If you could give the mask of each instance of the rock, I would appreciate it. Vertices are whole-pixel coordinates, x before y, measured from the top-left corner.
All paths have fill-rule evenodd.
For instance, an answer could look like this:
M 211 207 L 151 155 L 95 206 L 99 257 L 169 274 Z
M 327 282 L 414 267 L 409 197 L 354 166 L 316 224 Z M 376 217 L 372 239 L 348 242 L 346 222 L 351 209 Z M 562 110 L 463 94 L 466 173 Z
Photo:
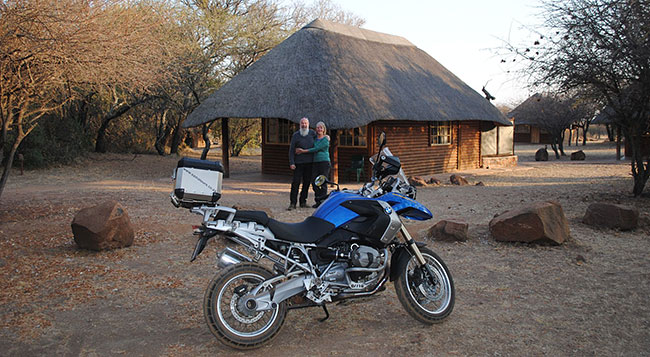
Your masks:
M 546 146 L 545 148 L 539 149 L 535 154 L 535 161 L 548 161 L 549 157 L 548 150 L 547 152 Z
M 439 180 L 433 177 L 431 177 L 427 182 L 427 184 L 432 185 L 438 186 L 442 184 L 443 183 Z
M 467 185 L 469 184 L 467 180 L 463 177 L 460 175 L 456 174 L 452 174 L 450 177 L 450 182 L 455 185 L 459 185 L 462 186 Z
M 132 245 L 134 238 L 134 230 L 132 226 L 127 211 L 116 201 L 108 201 L 98 205 L 80 210 L 75 216 L 71 225 L 75 241 L 80 248 L 94 250 L 98 251 L 108 249 L 113 249 L 125 247 Z
M 567 219 L 560 204 L 554 201 L 548 201 L 544 202 L 538 202 L 525 206 L 521 208 L 507 211 L 495 217 L 490 221 L 489 226 L 490 231 L 495 240 L 509 242 L 544 243 L 561 244 L 570 237 L 570 233 Z
M 410 184 L 418 187 L 427 186 L 427 182 L 425 180 L 418 176 L 412 176 L 408 178 Z
M 584 152 L 581 150 L 579 150 L 579 151 L 571 153 L 570 158 L 570 160 L 574 161 L 579 160 L 577 161 L 584 160 L 585 160 L 586 156 Z
M 635 229 L 638 225 L 639 212 L 635 207 L 608 203 L 592 203 L 588 207 L 584 216 L 582 222 L 588 225 L 610 228 L 617 228 L 623 230 L 628 230 Z
M 467 241 L 468 237 L 468 224 L 464 222 L 453 221 L 449 220 L 441 220 L 429 229 L 426 236 L 435 240 L 444 241 L 448 241 L 452 242 L 459 241 L 463 242 Z

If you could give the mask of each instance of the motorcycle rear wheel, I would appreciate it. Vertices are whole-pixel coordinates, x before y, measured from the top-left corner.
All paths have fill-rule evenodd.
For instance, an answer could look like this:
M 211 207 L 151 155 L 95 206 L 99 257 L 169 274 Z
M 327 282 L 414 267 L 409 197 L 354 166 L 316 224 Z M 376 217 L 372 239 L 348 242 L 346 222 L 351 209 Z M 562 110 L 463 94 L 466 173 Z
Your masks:
M 208 286 L 204 298 L 204 314 L 209 328 L 219 341 L 231 347 L 238 349 L 250 349 L 259 347 L 274 338 L 280 330 L 285 320 L 287 309 L 285 301 L 279 304 L 274 309 L 253 314 L 247 314 L 239 308 L 237 302 L 240 297 L 235 290 L 248 292 L 264 281 L 273 277 L 272 273 L 258 264 L 250 263 L 240 263 L 228 267 L 217 273 Z
M 429 273 L 420 267 L 416 257 L 412 256 L 402 271 L 398 272 L 398 276 L 395 282 L 396 293 L 401 304 L 410 315 L 417 320 L 426 324 L 431 324 L 440 322 L 452 312 L 455 300 L 455 292 L 452 277 L 447 267 L 440 257 L 428 248 L 419 248 L 434 276 L 435 285 L 431 280 Z

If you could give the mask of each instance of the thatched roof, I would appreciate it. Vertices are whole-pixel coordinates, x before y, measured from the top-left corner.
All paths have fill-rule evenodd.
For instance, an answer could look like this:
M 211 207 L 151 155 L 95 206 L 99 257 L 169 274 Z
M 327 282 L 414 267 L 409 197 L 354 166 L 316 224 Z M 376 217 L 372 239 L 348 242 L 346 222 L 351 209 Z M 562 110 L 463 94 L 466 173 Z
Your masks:
M 539 117 L 531 116 L 530 113 L 540 109 L 540 105 L 536 102 L 542 101 L 542 94 L 536 93 L 528 98 L 505 116 L 509 118 L 514 119 L 514 125 L 539 125 Z
M 216 91 L 189 115 L 182 126 L 192 127 L 220 118 L 284 118 L 296 122 L 306 115 L 312 122 L 323 121 L 330 129 L 358 127 L 377 120 L 395 120 L 440 121 L 471 120 L 491 121 L 503 125 L 512 125 L 493 105 L 427 54 L 403 38 L 316 19 L 288 38 Z
M 614 121 L 613 117 L 615 113 L 614 114 L 614 110 L 609 106 L 607 106 L 600 110 L 599 112 L 593 119 L 590 124 L 612 124 Z

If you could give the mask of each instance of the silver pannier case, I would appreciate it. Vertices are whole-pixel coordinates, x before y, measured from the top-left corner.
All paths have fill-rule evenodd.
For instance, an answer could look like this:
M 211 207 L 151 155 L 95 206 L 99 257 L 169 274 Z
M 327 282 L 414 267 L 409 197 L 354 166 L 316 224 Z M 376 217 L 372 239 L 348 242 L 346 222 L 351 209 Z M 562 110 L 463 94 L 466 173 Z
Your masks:
M 212 161 L 189 158 L 182 158 L 178 163 L 172 178 L 176 180 L 175 184 L 175 188 L 171 195 L 171 201 L 177 207 L 191 208 L 196 206 L 205 205 L 215 205 L 221 196 L 222 189 L 223 167 L 221 163 L 217 161 Z

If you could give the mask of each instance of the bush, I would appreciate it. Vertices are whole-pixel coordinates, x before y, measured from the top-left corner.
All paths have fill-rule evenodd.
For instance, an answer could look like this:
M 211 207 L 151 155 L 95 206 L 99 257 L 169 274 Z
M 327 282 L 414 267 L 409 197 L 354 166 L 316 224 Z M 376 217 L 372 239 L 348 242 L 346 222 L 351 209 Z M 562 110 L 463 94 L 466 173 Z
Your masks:
M 82 155 L 91 148 L 91 143 L 80 124 L 74 118 L 61 118 L 52 116 L 40 121 L 38 126 L 26 137 L 20 145 L 17 153 L 23 154 L 25 168 L 36 168 L 45 167 L 56 164 L 67 164 L 72 162 L 76 158 Z M 16 163 L 17 156 L 13 162 Z

